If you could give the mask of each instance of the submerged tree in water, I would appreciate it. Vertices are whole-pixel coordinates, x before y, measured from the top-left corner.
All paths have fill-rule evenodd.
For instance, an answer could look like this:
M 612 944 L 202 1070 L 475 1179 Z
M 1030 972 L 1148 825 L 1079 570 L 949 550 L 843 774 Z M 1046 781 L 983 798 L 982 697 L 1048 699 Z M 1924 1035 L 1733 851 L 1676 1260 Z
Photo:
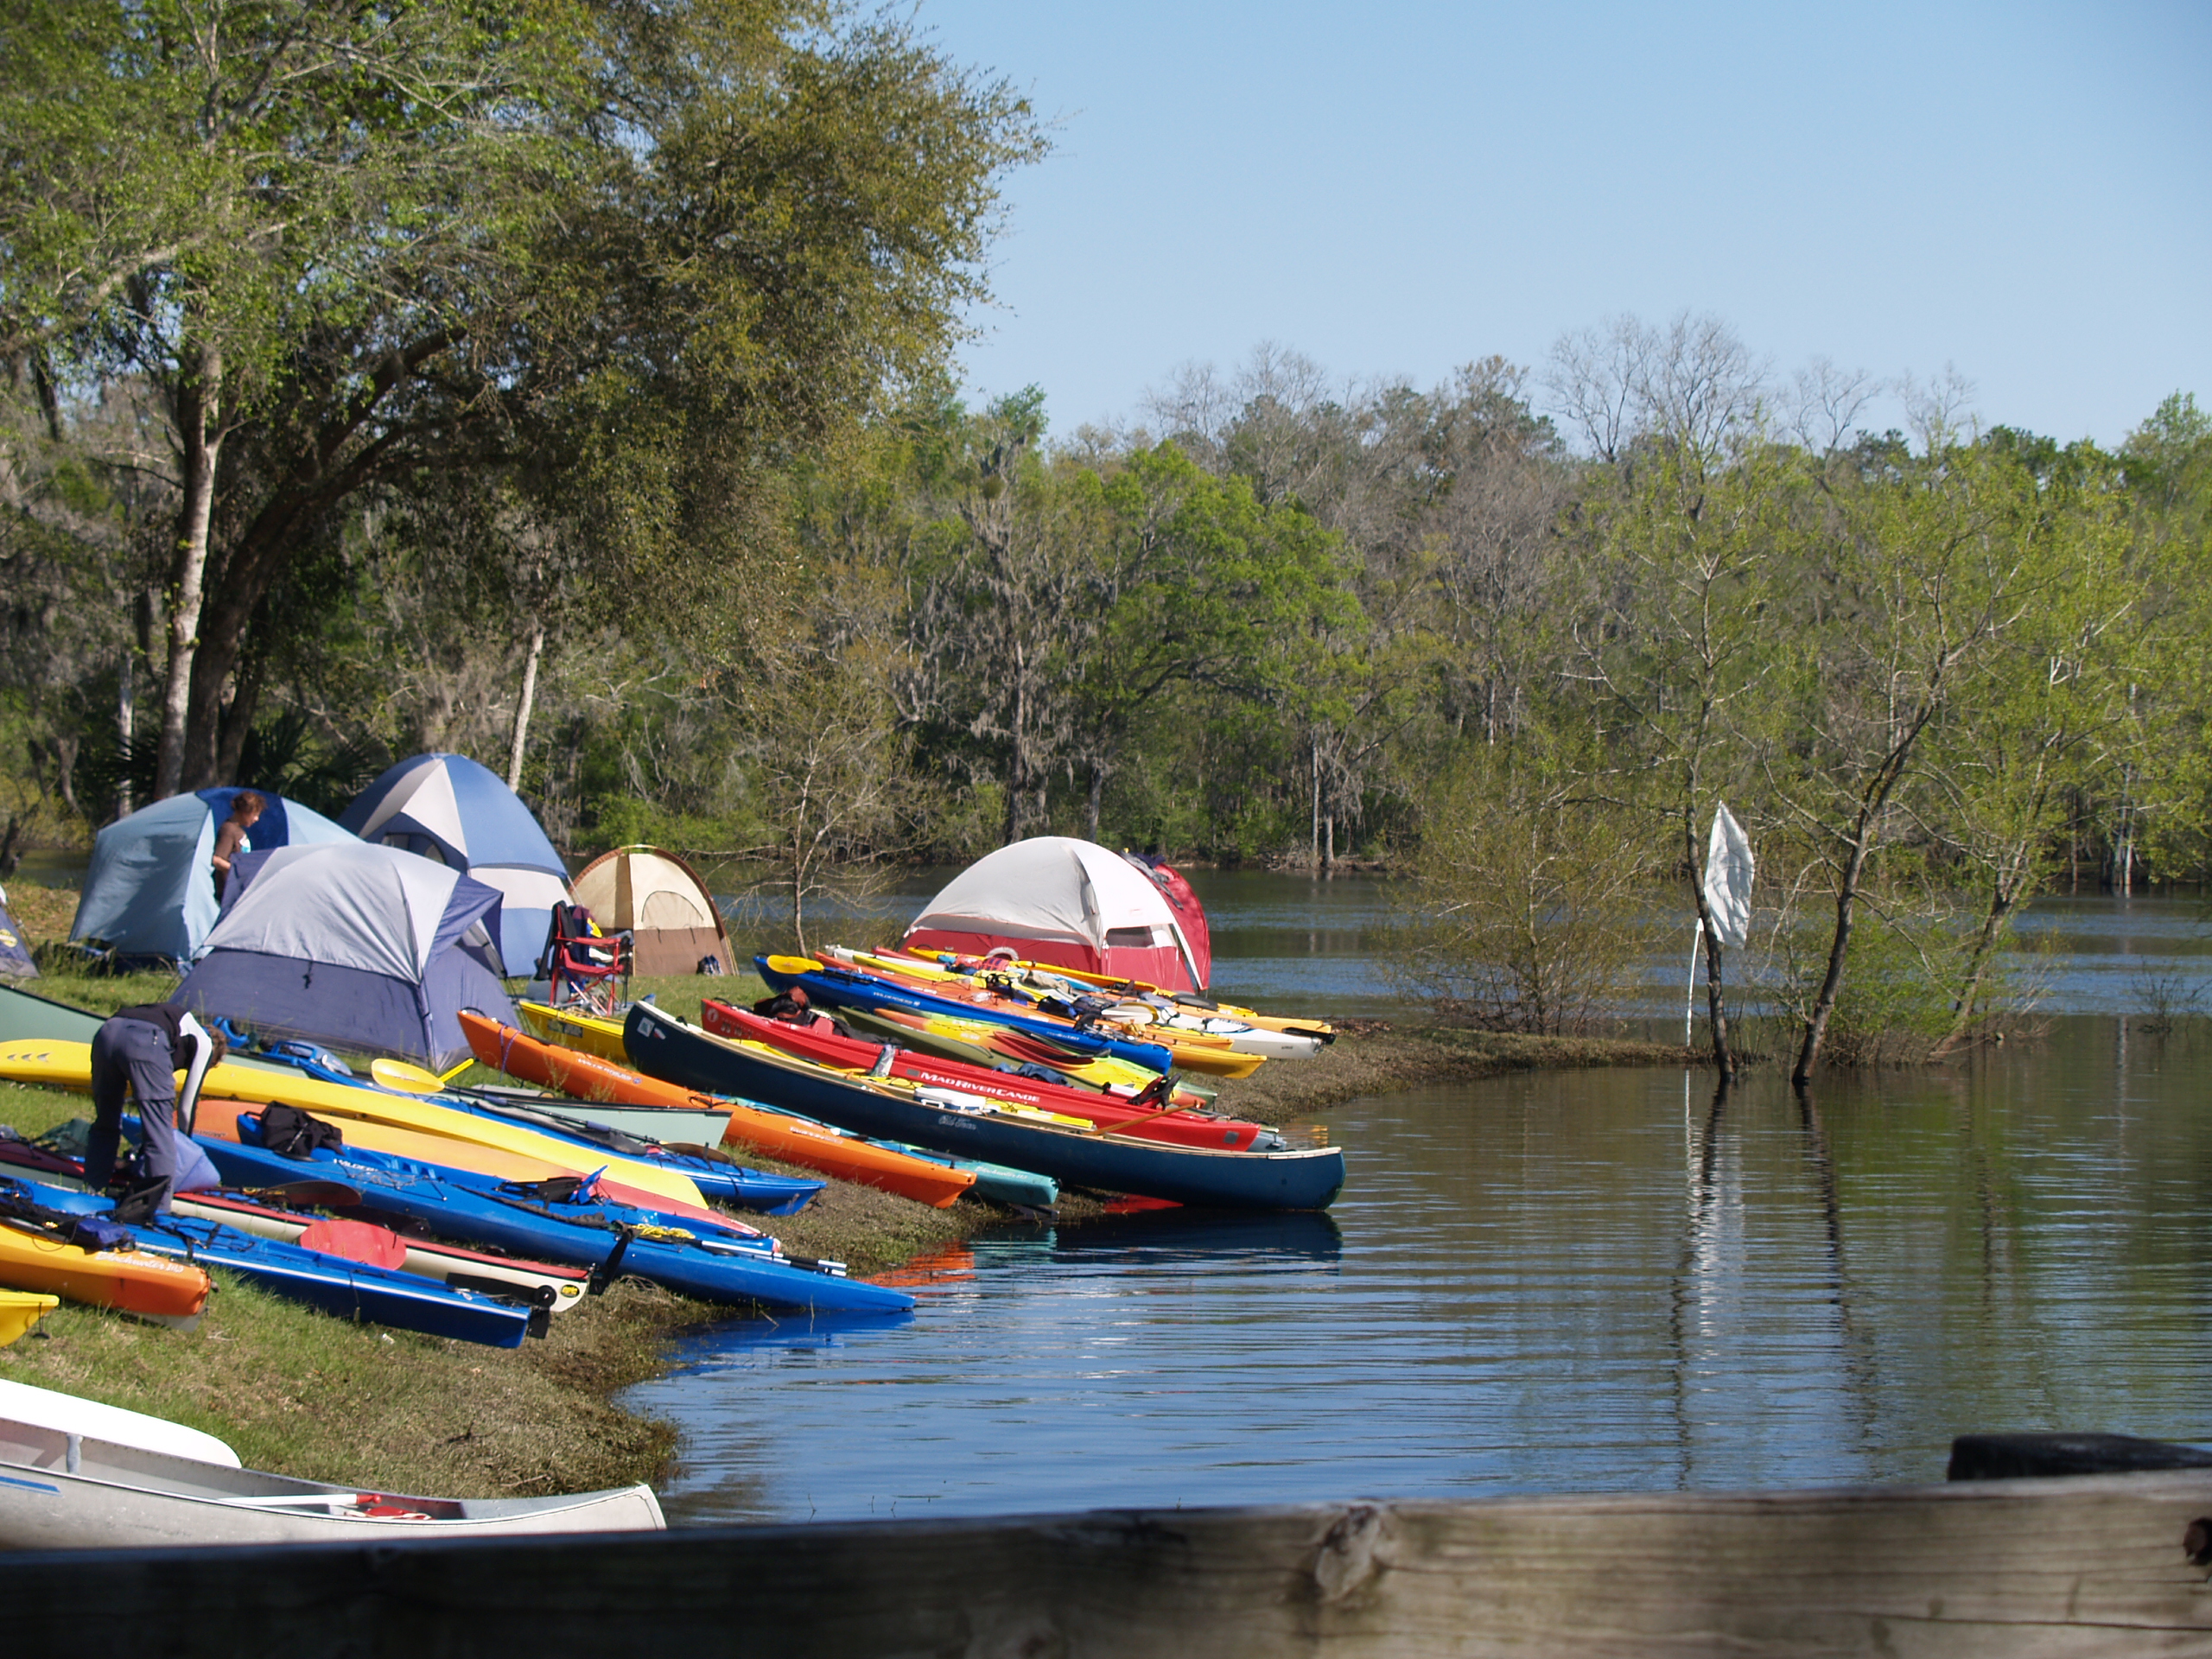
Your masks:
M 1647 939 L 1646 918 L 1653 875 L 1651 839 L 1628 813 L 1582 791 L 1570 770 L 1533 764 L 1471 767 L 1440 788 L 1431 804 L 1399 976 L 1449 1014 L 1491 1028 L 1554 1034 L 1587 1031 L 1617 1014 L 1635 979 Z

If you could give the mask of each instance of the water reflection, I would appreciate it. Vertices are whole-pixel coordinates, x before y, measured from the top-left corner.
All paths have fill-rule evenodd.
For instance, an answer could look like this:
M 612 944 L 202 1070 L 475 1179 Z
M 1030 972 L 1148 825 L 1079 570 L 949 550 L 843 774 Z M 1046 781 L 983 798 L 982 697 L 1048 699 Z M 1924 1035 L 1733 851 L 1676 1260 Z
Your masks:
M 2122 1062 L 2109 1020 L 2062 1021 L 2048 1046 L 1981 1053 L 1948 1068 L 1831 1081 L 1808 1096 L 1758 1071 L 1724 1095 L 1679 1072 L 1606 1071 L 1516 1077 L 1357 1102 L 1331 1116 L 1337 1138 L 1355 1149 L 1346 1196 L 1329 1217 L 1233 1217 L 1159 1211 L 1077 1228 L 1008 1228 L 921 1269 L 917 1316 L 895 1331 L 730 1326 L 691 1345 L 677 1374 L 638 1390 L 635 1402 L 679 1422 L 687 1461 L 664 1497 L 678 1522 L 1384 1496 L 1767 1486 L 1939 1478 L 1950 1437 L 1972 1429 L 2081 1428 L 2202 1439 L 2202 1381 L 2212 1351 L 2196 1240 L 2212 1191 L 2212 1137 L 2201 1109 L 2203 1044 L 2133 1033 Z

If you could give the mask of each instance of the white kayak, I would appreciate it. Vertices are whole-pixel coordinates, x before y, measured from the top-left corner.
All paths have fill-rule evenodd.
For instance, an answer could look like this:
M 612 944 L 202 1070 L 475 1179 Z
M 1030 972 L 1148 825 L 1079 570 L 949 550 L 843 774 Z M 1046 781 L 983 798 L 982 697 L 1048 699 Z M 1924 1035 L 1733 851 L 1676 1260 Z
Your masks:
M 1312 1058 L 1324 1047 L 1323 1039 L 1313 1035 L 1255 1027 L 1237 1020 L 1209 1016 L 1164 1005 L 1160 999 L 1118 1002 L 1105 1009 L 1101 1018 L 1122 1024 L 1141 1032 L 1145 1027 L 1226 1039 L 1231 1052 L 1262 1055 L 1271 1058 Z

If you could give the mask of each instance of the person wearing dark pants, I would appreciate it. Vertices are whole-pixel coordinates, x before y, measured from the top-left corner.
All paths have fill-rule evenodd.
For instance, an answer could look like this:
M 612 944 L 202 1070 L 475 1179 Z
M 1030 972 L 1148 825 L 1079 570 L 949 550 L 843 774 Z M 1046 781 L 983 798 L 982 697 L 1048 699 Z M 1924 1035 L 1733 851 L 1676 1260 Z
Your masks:
M 220 1033 L 210 1033 L 185 1009 L 166 1003 L 122 1008 L 101 1026 L 92 1044 L 92 1088 L 95 1113 L 84 1160 L 84 1179 L 95 1192 L 106 1187 L 115 1173 L 126 1090 L 136 1099 L 143 1132 L 139 1183 L 134 1195 L 156 1212 L 166 1208 L 171 1193 L 217 1185 L 219 1179 L 206 1155 L 190 1139 L 192 1113 L 207 1070 L 225 1057 L 228 1046 Z M 181 1109 L 174 1074 L 181 1066 L 188 1072 Z

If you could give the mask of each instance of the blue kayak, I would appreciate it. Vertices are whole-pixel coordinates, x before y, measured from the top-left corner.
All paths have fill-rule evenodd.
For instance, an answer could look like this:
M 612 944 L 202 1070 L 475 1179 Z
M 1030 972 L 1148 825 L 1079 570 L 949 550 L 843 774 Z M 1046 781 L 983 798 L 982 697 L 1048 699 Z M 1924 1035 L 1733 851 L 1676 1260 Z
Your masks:
M 664 1165 L 690 1177 L 706 1198 L 769 1216 L 796 1214 L 823 1190 L 824 1182 L 753 1169 L 707 1148 L 677 1149 L 603 1123 L 536 1110 L 522 1103 L 487 1100 L 471 1090 L 451 1089 L 433 1095 L 390 1088 L 355 1074 L 326 1052 L 296 1042 L 270 1047 L 256 1057 L 297 1070 L 321 1081 L 361 1087 L 517 1125 L 583 1148 Z
M 260 1288 L 343 1318 L 499 1347 L 518 1348 L 532 1324 L 533 1309 L 523 1304 L 448 1286 L 440 1281 L 371 1265 L 238 1231 L 219 1223 L 168 1214 L 154 1221 L 130 1223 L 128 1229 L 139 1249 L 231 1270 Z M 0 1176 L 0 1192 L 18 1191 L 48 1209 L 79 1215 L 105 1214 L 114 1207 L 105 1195 Z
M 561 1196 L 555 1184 L 513 1183 L 359 1148 L 317 1149 L 306 1159 L 287 1158 L 260 1147 L 209 1139 L 199 1141 L 226 1180 L 249 1187 L 279 1185 L 308 1178 L 341 1182 L 357 1190 L 361 1201 L 347 1213 L 416 1224 L 438 1236 L 537 1259 L 644 1278 L 697 1300 L 728 1305 L 763 1304 L 828 1312 L 898 1313 L 912 1307 L 912 1299 L 901 1292 L 847 1278 L 835 1263 L 813 1264 L 782 1257 L 772 1239 L 687 1219 L 674 1224 L 667 1216 L 583 1196 Z M 242 1115 L 242 1131 L 257 1121 Z
M 810 1002 L 822 1007 L 849 1007 L 869 1010 L 889 1008 L 914 1014 L 985 1020 L 1048 1039 L 1077 1054 L 1111 1056 L 1163 1074 L 1172 1069 L 1174 1058 L 1165 1046 L 1078 1029 L 1065 1022 L 986 1007 L 895 985 L 884 979 L 835 963 L 812 961 L 808 971 L 795 974 L 772 964 L 775 959 L 762 954 L 755 957 L 756 969 L 772 991 L 804 988 Z

